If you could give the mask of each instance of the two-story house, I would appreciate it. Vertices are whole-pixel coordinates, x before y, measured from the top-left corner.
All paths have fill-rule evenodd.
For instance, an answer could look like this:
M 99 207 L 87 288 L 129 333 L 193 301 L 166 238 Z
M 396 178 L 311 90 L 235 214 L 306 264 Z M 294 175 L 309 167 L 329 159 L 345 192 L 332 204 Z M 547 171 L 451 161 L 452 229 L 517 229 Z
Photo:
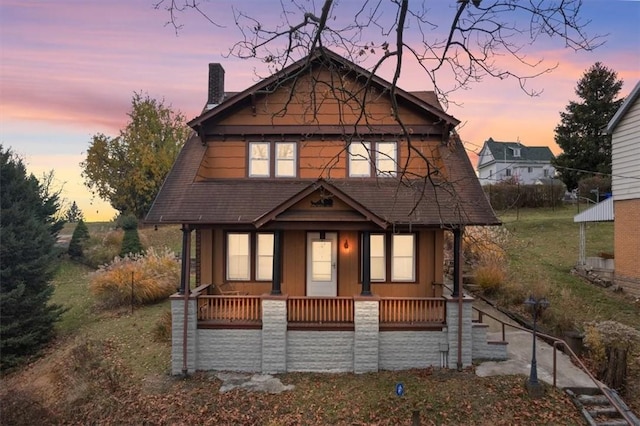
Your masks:
M 549 147 L 528 147 L 518 142 L 499 142 L 489 138 L 484 144 L 478 156 L 477 174 L 482 185 L 491 184 L 506 181 L 511 181 L 523 184 L 534 184 L 547 181 L 555 176 L 555 168 L 550 164 L 554 156 Z
M 627 292 L 640 298 L 640 145 L 640 81 L 635 87 L 608 124 L 606 131 L 612 135 L 612 183 L 614 218 L 614 244 L 615 262 L 614 281 Z
M 173 331 L 172 371 L 176 374 L 195 370 L 278 371 L 366 371 L 471 364 L 473 358 L 505 358 L 505 344 L 489 344 L 481 337 L 484 329 L 471 323 L 471 300 L 460 291 L 459 249 L 464 226 L 499 224 L 485 197 L 465 151 L 453 128 L 460 122 L 443 111 L 432 92 L 408 93 L 327 49 L 319 50 L 239 93 L 224 96 L 224 72 L 219 65 L 211 65 L 209 96 L 206 111 L 188 123 L 195 131 L 186 142 L 147 216 L 147 223 L 183 225 L 182 283 L 180 293 L 172 297 Z M 446 232 L 453 234 L 457 257 L 453 293 L 443 291 L 444 238 Z M 189 285 L 192 238 L 195 246 L 195 288 Z

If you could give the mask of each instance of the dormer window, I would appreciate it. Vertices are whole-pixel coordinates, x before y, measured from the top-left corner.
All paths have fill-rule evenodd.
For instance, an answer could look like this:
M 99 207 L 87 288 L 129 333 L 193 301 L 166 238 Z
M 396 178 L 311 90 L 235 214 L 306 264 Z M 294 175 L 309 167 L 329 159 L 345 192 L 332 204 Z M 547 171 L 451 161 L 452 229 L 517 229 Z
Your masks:
M 249 177 L 296 177 L 296 150 L 297 144 L 293 142 L 249 142 L 249 148 L 248 159 L 249 165 L 248 173 Z
M 509 149 L 511 149 L 513 153 L 513 157 L 520 157 L 521 155 L 521 150 L 522 149 L 513 147 Z

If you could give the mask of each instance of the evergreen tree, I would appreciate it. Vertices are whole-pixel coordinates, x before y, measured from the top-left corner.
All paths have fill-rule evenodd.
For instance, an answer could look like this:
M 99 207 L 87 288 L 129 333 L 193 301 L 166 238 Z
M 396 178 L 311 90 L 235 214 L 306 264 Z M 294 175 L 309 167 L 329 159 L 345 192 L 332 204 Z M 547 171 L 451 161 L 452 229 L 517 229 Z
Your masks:
M 75 201 L 73 201 L 71 206 L 70 207 L 65 213 L 65 220 L 70 223 L 75 223 L 85 219 L 82 211 L 81 210 L 77 205 Z
M 616 100 L 624 82 L 617 78 L 616 72 L 597 62 L 583 74 L 582 78 L 578 82 L 575 92 L 582 101 L 576 102 L 571 101 L 565 111 L 561 113 L 561 123 L 555 128 L 555 141 L 563 151 L 553 162 L 560 174 L 560 178 L 570 190 L 577 188 L 579 181 L 583 178 L 598 174 L 611 175 L 611 136 L 603 134 L 603 130 L 622 103 L 623 99 Z
M 131 215 L 121 218 L 121 225 L 124 230 L 124 234 L 121 249 L 119 256 L 123 257 L 129 254 L 136 254 L 143 253 L 144 250 L 140 241 L 137 228 L 138 224 L 135 216 Z
M 69 245 L 68 252 L 71 258 L 76 259 L 83 257 L 83 247 L 85 243 L 89 240 L 89 233 L 88 229 L 86 225 L 82 219 L 80 219 L 77 224 L 72 235 Z
M 57 252 L 54 247 L 57 235 L 63 223 L 54 218 L 59 206 L 58 193 L 50 193 L 48 185 L 40 183 L 33 175 L 27 175 L 25 165 L 9 150 L 5 150 L 0 144 L 0 260 L 0 369 L 5 370 L 16 366 L 26 357 L 32 355 L 52 338 L 54 330 L 54 324 L 63 311 L 61 307 L 48 303 L 53 291 L 50 281 L 54 276 L 57 258 Z

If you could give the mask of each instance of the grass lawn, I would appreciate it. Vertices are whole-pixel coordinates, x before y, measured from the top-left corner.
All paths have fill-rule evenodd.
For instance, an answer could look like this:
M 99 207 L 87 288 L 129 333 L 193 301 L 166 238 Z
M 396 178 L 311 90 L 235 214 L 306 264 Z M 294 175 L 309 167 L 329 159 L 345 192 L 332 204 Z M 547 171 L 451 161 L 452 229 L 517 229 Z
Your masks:
M 542 209 L 522 209 L 517 213 L 512 211 L 498 215 L 511 235 L 507 249 L 511 279 L 517 281 L 526 288 L 541 287 L 551 303 L 550 313 L 546 319 L 548 327 L 564 329 L 574 328 L 580 330 L 585 322 L 596 320 L 615 320 L 636 328 L 640 329 L 640 308 L 622 294 L 586 283 L 583 279 L 570 273 L 577 261 L 579 245 L 579 224 L 573 222 L 573 216 L 577 213 L 576 206 L 570 208 Z M 600 252 L 613 253 L 613 223 L 588 223 L 586 233 L 587 238 L 586 245 L 587 256 L 597 256 Z

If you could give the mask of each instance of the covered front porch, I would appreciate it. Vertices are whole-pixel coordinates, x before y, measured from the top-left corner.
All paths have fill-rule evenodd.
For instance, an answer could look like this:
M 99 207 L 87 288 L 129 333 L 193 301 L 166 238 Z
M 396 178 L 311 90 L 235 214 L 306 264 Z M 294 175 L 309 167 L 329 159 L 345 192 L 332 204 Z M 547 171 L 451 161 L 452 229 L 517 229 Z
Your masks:
M 366 372 L 430 367 L 469 366 L 474 359 L 506 359 L 506 346 L 499 342 L 486 342 L 486 327 L 472 321 L 472 299 L 468 297 L 456 298 L 450 296 L 431 298 L 330 297 L 297 297 L 264 295 L 260 296 L 245 295 L 227 296 L 206 294 L 210 286 L 204 285 L 187 295 L 172 296 L 173 335 L 172 372 L 178 374 L 200 370 L 223 370 L 272 373 L 299 371 L 324 372 Z

